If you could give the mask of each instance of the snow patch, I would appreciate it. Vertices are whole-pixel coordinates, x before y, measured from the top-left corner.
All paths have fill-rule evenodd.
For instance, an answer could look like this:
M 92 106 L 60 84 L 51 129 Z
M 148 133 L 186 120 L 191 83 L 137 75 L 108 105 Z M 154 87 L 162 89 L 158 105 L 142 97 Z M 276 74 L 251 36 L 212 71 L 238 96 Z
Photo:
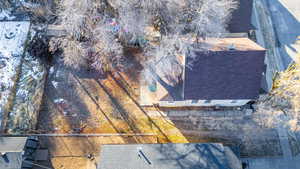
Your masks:
M 0 20 L 11 20 L 15 19 L 15 16 L 12 16 L 10 11 L 6 10 L 2 10 L 2 12 L 0 9 Z
M 56 88 L 58 87 L 58 82 L 54 81 L 51 82 L 55 89 Z
M 59 99 L 55 99 L 54 102 L 55 103 L 64 103 L 64 99 L 60 98 Z
M 54 67 L 52 66 L 49 71 L 49 73 L 51 76 L 54 72 Z
M 3 107 L 7 104 L 8 100 L 12 93 L 12 90 L 15 85 L 18 74 L 17 70 L 20 66 L 22 57 L 24 52 L 24 45 L 26 41 L 30 25 L 30 22 L 11 22 L 0 22 L 0 65 L 1 63 L 0 70 L 0 116 L 3 112 Z M 2 10 L 0 17 L 4 15 Z

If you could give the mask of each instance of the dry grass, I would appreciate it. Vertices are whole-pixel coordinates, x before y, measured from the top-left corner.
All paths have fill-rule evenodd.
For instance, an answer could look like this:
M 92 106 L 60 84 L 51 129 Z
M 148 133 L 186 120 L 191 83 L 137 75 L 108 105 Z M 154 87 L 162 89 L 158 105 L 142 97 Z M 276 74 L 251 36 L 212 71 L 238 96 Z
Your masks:
M 124 86 L 120 84 L 121 80 L 117 77 L 109 74 L 105 80 L 97 79 L 100 77 L 90 78 L 81 78 L 69 72 L 67 73 L 58 73 L 61 75 L 56 79 L 60 79 L 57 88 L 51 87 L 53 79 L 48 80 L 50 87 L 46 87 L 44 102 L 45 106 L 44 110 L 40 114 L 40 124 L 38 128 L 42 131 L 46 131 L 58 133 L 72 133 L 74 128 L 82 128 L 81 133 L 136 133 L 155 134 L 154 138 L 123 139 L 123 142 L 128 143 L 134 143 L 138 142 L 143 143 L 168 142 L 188 142 L 177 128 L 173 126 L 171 121 L 161 116 L 152 116 L 148 115 L 148 111 L 143 108 L 139 105 L 134 93 L 129 93 L 128 90 L 123 88 Z M 131 88 L 138 84 L 138 80 L 128 80 L 124 74 L 123 76 Z M 66 102 L 62 104 L 55 103 L 52 101 L 59 98 L 63 98 Z M 63 71 L 67 70 L 59 70 L 59 72 Z
M 262 124 L 267 126 L 274 127 L 280 125 L 284 125 L 288 127 L 293 131 L 297 131 L 300 130 L 300 70 L 300 54 L 295 61 L 286 71 L 279 73 L 277 77 L 274 82 L 273 91 L 267 96 L 260 100 L 257 106 L 258 108 L 257 114 L 259 119 Z

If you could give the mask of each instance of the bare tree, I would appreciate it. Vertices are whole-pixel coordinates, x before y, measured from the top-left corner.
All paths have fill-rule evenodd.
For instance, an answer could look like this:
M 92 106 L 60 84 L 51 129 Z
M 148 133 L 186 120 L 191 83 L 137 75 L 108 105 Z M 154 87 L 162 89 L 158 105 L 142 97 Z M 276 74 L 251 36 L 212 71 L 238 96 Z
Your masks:
M 144 38 L 145 34 L 145 30 L 148 25 L 149 25 L 150 21 L 150 15 L 147 14 L 145 10 L 136 4 L 132 1 L 127 1 L 129 2 L 121 2 L 122 6 L 118 9 L 119 15 L 119 22 L 122 29 L 123 30 L 121 35 L 126 43 L 133 44 L 137 43 L 140 45 L 142 44 L 141 39 Z
M 89 32 L 89 21 L 90 17 L 89 13 L 90 11 L 93 7 L 93 1 L 91 0 L 79 0 L 81 1 L 73 0 L 63 0 L 60 5 L 60 14 L 59 14 L 62 24 L 62 25 L 69 35 L 78 40 L 83 37 L 90 33 Z
M 94 29 L 93 34 L 93 42 L 94 40 L 93 49 L 93 61 L 92 66 L 97 70 L 103 70 L 106 68 L 105 67 L 109 69 L 115 68 L 122 69 L 122 64 L 121 64 L 123 56 L 123 48 L 121 44 L 117 38 L 116 32 L 113 31 L 110 25 L 108 25 L 105 21 L 101 23 Z
M 64 54 L 63 60 L 65 65 L 75 68 L 79 68 L 82 67 L 87 66 L 87 58 L 85 57 L 86 55 L 87 50 L 84 46 L 83 44 L 78 41 L 69 39 L 65 39 L 63 43 L 62 43 L 64 47 L 63 48 L 63 56 Z
M 226 32 L 227 23 L 231 17 L 232 12 L 238 5 L 237 1 L 233 0 L 187 0 L 187 9 L 184 14 L 184 20 L 187 20 L 186 24 L 188 29 L 193 32 L 196 33 L 198 38 L 204 39 L 210 37 L 220 37 L 221 34 Z
M 1 0 L 0 3 L 0 12 L 1 14 L 1 10 L 6 10 L 15 11 L 17 8 L 19 12 L 20 11 L 25 12 L 30 15 L 31 19 L 31 21 L 38 22 L 49 22 L 55 15 L 53 11 L 53 6 L 54 4 L 52 0 L 45 0 L 41 1 L 37 0 Z
M 85 43 L 81 40 L 91 35 L 90 34 L 91 26 L 88 21 L 90 20 L 89 15 L 89 11 L 93 6 L 92 0 L 84 0 L 80 1 L 72 0 L 64 0 L 60 2 L 59 11 L 59 15 L 60 21 L 62 25 L 67 33 L 67 37 L 62 40 L 62 43 L 58 43 L 63 51 L 63 60 L 65 65 L 73 68 L 78 69 L 81 67 L 87 67 L 89 58 L 88 57 L 90 47 L 83 47 Z M 50 46 L 51 47 L 54 45 Z
M 145 70 L 145 76 L 144 78 L 150 80 L 147 82 L 151 83 L 155 77 L 155 76 L 151 75 L 151 72 L 156 74 L 161 78 L 167 83 L 172 86 L 176 85 L 181 79 L 181 75 L 183 70 L 183 65 L 180 60 L 180 57 L 184 57 L 182 56 L 187 52 L 188 48 L 188 42 L 184 41 L 184 40 L 181 36 L 177 35 L 169 35 L 171 36 L 166 36 L 162 38 L 159 45 L 150 47 L 147 50 L 146 54 L 149 58 L 149 59 L 145 64 L 146 69 Z
M 137 44 L 137 47 L 143 48 L 148 59 L 148 63 L 151 65 L 155 64 L 156 70 L 162 76 L 169 80 L 170 84 L 174 84 L 172 81 L 176 82 L 182 71 L 181 64 L 178 60 L 178 55 L 185 55 L 187 51 L 187 46 L 191 44 L 197 36 L 203 40 L 197 40 L 200 45 L 196 46 L 201 50 L 207 48 L 204 41 L 209 37 L 219 37 L 220 34 L 226 31 L 226 23 L 230 17 L 230 13 L 238 4 L 233 0 L 114 0 L 85 0 L 81 1 L 69 0 L 64 0 L 61 4 L 61 9 L 60 16 L 62 23 L 69 34 L 68 38 L 80 42 L 78 43 L 70 43 L 72 46 L 67 49 L 79 49 L 82 47 L 74 48 L 75 44 L 82 44 L 84 41 L 88 46 L 88 52 L 81 52 L 85 55 L 81 60 L 86 59 L 91 60 L 91 66 L 98 70 L 102 70 L 106 67 L 114 68 L 123 66 L 123 48 L 130 44 Z M 159 44 L 153 44 L 146 39 L 146 31 L 148 27 L 153 27 L 160 32 L 161 37 Z M 114 13 L 110 13 L 105 10 L 108 6 L 113 8 Z M 103 3 L 106 8 L 100 7 Z

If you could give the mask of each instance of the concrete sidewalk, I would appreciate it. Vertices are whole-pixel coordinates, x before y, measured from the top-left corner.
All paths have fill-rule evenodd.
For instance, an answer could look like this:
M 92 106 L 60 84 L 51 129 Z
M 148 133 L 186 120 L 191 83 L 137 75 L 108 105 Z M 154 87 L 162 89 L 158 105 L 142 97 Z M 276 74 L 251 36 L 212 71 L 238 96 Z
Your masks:
M 279 136 L 281 148 L 283 153 L 283 157 L 271 158 L 246 158 L 242 159 L 242 161 L 248 164 L 248 168 L 245 169 L 300 169 L 300 157 L 299 155 L 295 156 L 292 155 L 291 147 L 288 140 L 288 134 L 286 129 L 284 128 L 278 128 L 277 131 Z
M 288 159 L 280 158 L 252 158 L 242 159 L 243 162 L 247 162 L 249 164 L 247 169 L 300 169 L 300 159 L 299 157 L 297 158 Z
M 284 71 L 298 54 L 300 53 L 300 2 L 296 0 L 254 0 L 254 5 L 253 12 L 252 23 L 256 28 L 256 36 L 258 44 L 259 44 L 267 49 L 267 51 L 265 63 L 267 64 L 266 77 L 267 85 L 269 90 L 271 89 L 272 85 L 273 78 L 276 72 Z
M 266 77 L 267 90 L 271 90 L 273 82 L 273 78 L 277 71 L 278 72 L 284 70 L 283 62 L 280 56 L 280 53 L 277 47 L 277 42 L 279 41 L 275 38 L 277 37 L 275 32 L 270 14 L 266 4 L 265 0 L 254 0 L 253 14 L 252 19 L 252 23 L 256 28 L 256 35 L 257 43 L 262 46 L 267 50 L 265 61 L 265 63 L 267 66 L 265 77 Z
M 278 48 L 280 52 L 281 58 L 285 67 L 286 68 L 295 58 L 300 52 L 300 42 L 299 44 L 300 36 L 300 0 L 265 0 L 270 13 L 271 18 L 273 23 L 274 30 L 278 40 Z

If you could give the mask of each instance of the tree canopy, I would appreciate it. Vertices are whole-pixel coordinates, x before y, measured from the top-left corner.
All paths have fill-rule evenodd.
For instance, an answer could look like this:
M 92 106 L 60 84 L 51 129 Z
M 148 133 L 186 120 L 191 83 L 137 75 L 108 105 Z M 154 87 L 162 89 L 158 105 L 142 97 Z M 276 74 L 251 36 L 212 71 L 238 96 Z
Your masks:
M 63 0 L 60 5 L 60 21 L 69 35 L 64 40 L 62 48 L 64 52 L 64 63 L 76 69 L 85 65 L 101 71 L 109 70 L 113 69 L 121 71 L 127 68 L 124 56 L 124 48 L 132 47 L 141 49 L 145 54 L 145 67 L 157 64 L 162 74 L 168 73 L 177 76 L 181 71 L 180 65 L 177 58 L 178 55 L 184 55 L 195 41 L 199 48 L 205 50 L 209 47 L 202 44 L 209 38 L 217 38 L 226 32 L 227 24 L 231 17 L 231 13 L 239 4 L 234 0 L 79 0 Z M 149 35 L 149 30 L 160 36 L 154 38 Z M 161 64 L 156 63 L 161 60 Z

